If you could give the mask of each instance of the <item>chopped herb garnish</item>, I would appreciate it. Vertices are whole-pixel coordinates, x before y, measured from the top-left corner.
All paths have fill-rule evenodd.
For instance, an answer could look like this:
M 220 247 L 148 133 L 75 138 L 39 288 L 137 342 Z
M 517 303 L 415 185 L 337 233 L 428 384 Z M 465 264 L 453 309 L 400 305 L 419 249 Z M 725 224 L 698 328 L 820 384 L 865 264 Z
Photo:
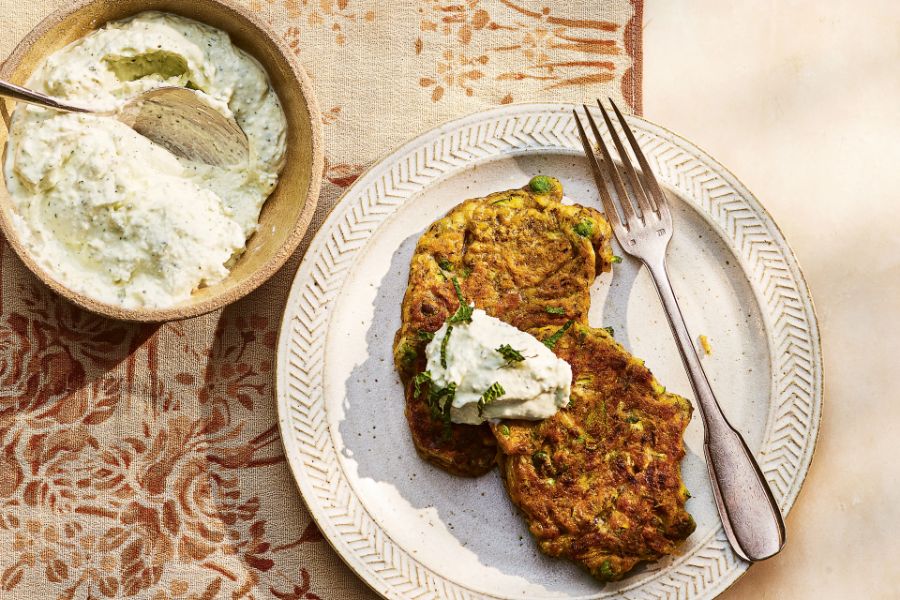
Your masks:
M 444 433 L 445 437 L 449 437 L 451 420 L 450 421 L 452 404 L 456 391 L 456 383 L 451 382 L 447 387 L 436 389 L 432 388 L 429 394 L 428 401 L 429 407 L 434 418 L 439 418 L 444 424 L 445 428 Z
M 462 271 L 462 276 L 465 278 L 469 277 L 469 276 L 472 272 L 472 267 L 467 265 L 466 267 L 465 265 Z
M 631 415 L 631 416 L 626 417 L 626 422 L 631 423 L 636 423 L 640 422 L 641 419 L 639 417 Z
M 439 266 L 442 270 L 447 271 L 453 271 L 453 266 L 451 262 L 450 264 L 450 261 L 446 259 L 441 259 L 438 263 Z
M 498 382 L 494 382 L 481 396 L 477 404 L 479 417 L 483 415 L 484 408 L 491 403 L 505 394 L 505 390 Z
M 575 233 L 582 237 L 590 237 L 593 233 L 594 228 L 594 224 L 592 220 L 588 219 L 584 219 L 573 227 Z
M 472 321 L 473 307 L 466 304 L 460 304 L 458 310 L 449 319 L 449 323 L 459 324 L 460 323 L 468 323 Z
M 457 278 L 454 276 L 451 280 L 454 286 L 455 292 L 460 304 L 466 304 L 465 299 L 462 293 L 462 291 Z
M 430 386 L 432 380 L 431 375 L 429 371 L 424 371 L 416 375 L 413 380 L 414 390 L 414 394 L 417 398 L 419 396 L 422 388 L 426 384 Z
M 534 193 L 544 194 L 548 193 L 553 187 L 553 183 L 551 177 L 540 175 L 532 178 L 529 183 L 530 188 Z
M 463 295 L 458 281 L 456 277 L 452 277 L 452 281 L 459 301 L 459 306 L 457 310 L 448 320 L 449 323 L 454 324 L 471 322 L 473 310 L 475 310 L 466 301 Z
M 608 332 L 610 336 L 614 336 L 615 332 L 614 328 L 610 326 L 601 328 Z
M 523 362 L 525 358 L 520 351 L 514 349 L 508 344 L 503 344 L 495 350 L 502 355 L 506 362 L 506 366 L 511 366 L 515 363 Z
M 615 264 L 620 263 L 624 260 L 623 259 L 622 257 L 614 254 L 611 260 L 611 263 Z
M 546 306 L 545 310 L 548 314 L 561 315 L 565 315 L 565 309 L 561 307 Z
M 556 332 L 547 339 L 543 341 L 544 345 L 551 349 L 553 349 L 558 341 L 559 341 L 569 328 L 573 325 L 574 321 L 573 320 L 569 320 Z
M 503 436 L 507 437 L 510 435 L 510 431 L 508 426 L 504 424 L 499 426 L 499 431 Z
M 440 353 L 440 360 L 442 368 L 447 368 L 446 356 L 448 343 L 453 329 L 453 325 L 448 325 L 446 332 L 441 342 Z
M 421 341 L 430 342 L 434 337 L 434 333 L 421 329 L 417 330 L 418 339 Z

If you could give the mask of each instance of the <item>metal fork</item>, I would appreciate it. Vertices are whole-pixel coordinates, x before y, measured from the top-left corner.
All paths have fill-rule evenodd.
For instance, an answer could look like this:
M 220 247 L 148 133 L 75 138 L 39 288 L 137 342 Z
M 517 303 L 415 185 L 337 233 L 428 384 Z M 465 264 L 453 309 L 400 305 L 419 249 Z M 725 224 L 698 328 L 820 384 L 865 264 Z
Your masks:
M 673 222 L 666 198 L 624 117 L 614 103 L 609 100 L 640 167 L 640 172 L 636 170 L 606 110 L 598 99 L 599 107 L 622 164 L 621 168 L 616 166 L 593 118 L 585 104 L 584 111 L 602 155 L 598 160 L 577 112 L 573 110 L 578 130 L 596 182 L 605 211 L 619 243 L 627 253 L 641 260 L 651 273 L 688 374 L 705 428 L 704 449 L 716 504 L 728 539 L 738 555 L 749 561 L 760 561 L 780 552 L 786 539 L 783 520 L 767 483 L 743 438 L 729 423 L 721 410 L 699 360 L 667 274 L 665 254 L 673 232 Z M 611 181 L 622 209 L 621 219 L 607 185 Z M 620 172 L 623 168 L 629 183 L 629 194 Z

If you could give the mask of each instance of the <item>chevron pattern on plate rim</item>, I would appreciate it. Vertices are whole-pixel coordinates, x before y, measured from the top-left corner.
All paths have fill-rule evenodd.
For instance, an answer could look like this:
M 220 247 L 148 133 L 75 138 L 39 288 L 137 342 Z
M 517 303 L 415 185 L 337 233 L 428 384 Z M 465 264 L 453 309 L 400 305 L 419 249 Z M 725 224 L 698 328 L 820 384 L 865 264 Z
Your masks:
M 494 598 L 441 577 L 398 547 L 361 505 L 342 470 L 325 413 L 323 379 L 325 336 L 333 303 L 356 257 L 374 231 L 400 205 L 432 183 L 479 162 L 506 155 L 544 151 L 582 153 L 569 105 L 533 104 L 504 107 L 459 119 L 417 138 L 392 154 L 351 186 L 317 234 L 295 277 L 281 329 L 276 380 L 280 426 L 288 460 L 310 511 L 324 533 L 353 570 L 378 591 L 389 598 Z M 660 126 L 632 117 L 629 122 L 659 179 L 679 192 L 720 234 L 739 261 L 754 290 L 765 323 L 772 362 L 771 405 L 762 445 L 756 455 L 784 514 L 788 512 L 796 498 L 814 452 L 822 403 L 822 366 L 817 324 L 808 291 L 795 259 L 774 222 L 748 190 L 722 166 L 697 147 Z M 711 598 L 726 588 L 749 566 L 732 552 L 721 527 L 685 554 L 669 559 L 667 566 L 633 584 L 600 591 L 590 598 Z

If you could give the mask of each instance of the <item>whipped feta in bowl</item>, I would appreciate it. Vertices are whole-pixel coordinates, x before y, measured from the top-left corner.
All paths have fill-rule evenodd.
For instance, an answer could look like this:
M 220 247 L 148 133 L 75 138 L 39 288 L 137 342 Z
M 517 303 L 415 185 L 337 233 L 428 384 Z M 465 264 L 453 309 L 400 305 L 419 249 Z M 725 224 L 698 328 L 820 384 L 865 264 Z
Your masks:
M 54 289 L 84 307 L 118 318 L 154 321 L 200 314 L 245 295 L 277 270 L 301 240 L 316 203 L 322 162 L 320 119 L 305 76 L 290 51 L 243 12 L 219 1 L 201 0 L 178 11 L 223 26 L 222 30 L 184 16 L 152 11 L 129 15 L 124 5 L 83 4 L 41 23 L 37 42 L 53 49 L 37 61 L 26 37 L 3 70 L 3 75 L 44 93 L 93 108 L 109 108 L 149 89 L 172 85 L 191 88 L 211 106 L 235 120 L 248 136 L 250 158 L 246 164 L 219 168 L 179 158 L 110 117 L 61 113 L 17 103 L 9 124 L 2 170 L 7 194 L 0 192 L 4 232 L 26 265 Z M 83 36 L 60 48 L 48 39 L 67 22 Z M 108 23 L 95 31 L 85 17 L 100 6 L 111 15 Z M 260 61 L 235 45 L 226 29 Z

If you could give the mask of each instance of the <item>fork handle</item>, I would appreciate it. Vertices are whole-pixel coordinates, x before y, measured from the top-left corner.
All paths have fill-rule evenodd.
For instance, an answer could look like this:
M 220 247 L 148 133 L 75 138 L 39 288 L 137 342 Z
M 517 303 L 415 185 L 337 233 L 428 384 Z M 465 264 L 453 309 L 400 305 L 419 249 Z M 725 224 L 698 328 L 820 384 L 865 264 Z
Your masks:
M 785 529 L 782 517 L 767 482 L 746 443 L 738 431 L 732 427 L 721 410 L 702 367 L 670 282 L 664 258 L 655 263 L 645 262 L 652 276 L 676 340 L 682 360 L 688 373 L 705 427 L 704 448 L 715 500 L 728 539 L 738 555 L 749 561 L 758 561 L 771 557 L 780 551 L 785 541 Z

